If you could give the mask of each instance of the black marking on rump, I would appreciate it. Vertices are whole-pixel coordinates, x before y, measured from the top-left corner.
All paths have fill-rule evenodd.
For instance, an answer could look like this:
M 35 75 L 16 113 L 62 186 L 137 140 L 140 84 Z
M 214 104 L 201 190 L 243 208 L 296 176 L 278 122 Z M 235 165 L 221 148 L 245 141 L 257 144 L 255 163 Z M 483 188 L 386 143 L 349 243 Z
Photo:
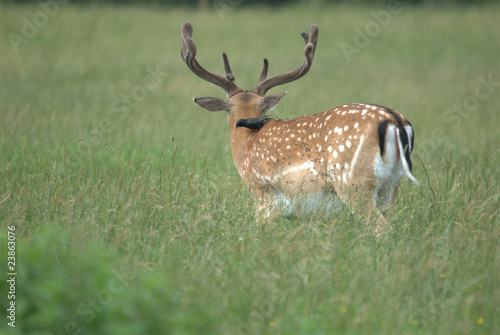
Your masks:
M 412 164 L 410 156 L 411 154 L 411 148 L 413 148 L 413 144 L 414 138 L 412 131 L 411 146 L 410 145 L 410 140 L 407 133 L 400 115 L 393 110 L 389 108 L 378 105 L 374 105 L 376 106 L 393 116 L 396 121 L 399 131 L 399 135 L 404 152 L 404 156 L 409 168 L 410 172 L 412 171 Z M 379 137 L 380 135 L 380 124 L 379 126 Z M 382 157 L 383 155 L 382 146 L 381 148 Z M 383 141 L 379 139 L 380 143 Z M 412 125 L 407 121 L 410 126 Z
M 409 149 L 413 147 L 413 143 L 410 148 L 408 135 L 402 121 L 400 116 L 393 110 L 385 107 L 385 111 L 393 116 L 396 120 L 399 131 L 399 135 L 404 152 L 404 156 L 409 168 L 410 172 L 412 171 L 412 164 L 410 156 L 411 154 L 411 149 Z
M 412 165 L 411 158 L 410 159 L 411 152 L 409 144 L 408 136 L 406 132 L 406 128 L 405 130 L 403 126 L 402 130 L 400 127 L 400 136 L 402 143 L 403 150 L 405 150 L 405 159 L 408 165 L 409 170 L 411 173 L 412 169 Z
M 244 127 L 255 130 L 260 130 L 265 124 L 273 119 L 268 116 L 261 116 L 261 117 L 242 119 L 238 120 L 236 124 L 236 128 L 239 127 Z
M 410 140 L 411 146 L 410 150 L 411 148 L 410 154 L 413 149 L 414 147 L 414 142 L 415 134 L 413 128 L 413 127 L 409 121 L 407 120 L 406 120 L 408 124 L 412 129 L 412 132 Z
M 387 129 L 388 121 L 385 121 L 380 123 L 378 128 L 379 140 L 379 145 L 381 156 L 384 157 L 385 147 L 385 138 Z

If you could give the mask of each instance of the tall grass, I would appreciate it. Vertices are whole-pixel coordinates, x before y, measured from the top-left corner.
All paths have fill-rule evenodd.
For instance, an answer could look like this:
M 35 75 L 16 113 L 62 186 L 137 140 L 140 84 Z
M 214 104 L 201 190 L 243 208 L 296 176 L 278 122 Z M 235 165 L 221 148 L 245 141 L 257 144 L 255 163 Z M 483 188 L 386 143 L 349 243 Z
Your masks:
M 2 279 L 6 273 L 6 225 L 16 225 L 17 238 L 16 329 L 1 321 L 0 331 L 15 334 L 399 334 L 499 334 L 500 302 L 499 134 L 500 87 L 494 85 L 491 94 L 470 110 L 452 110 L 454 104 L 463 104 L 485 80 L 500 81 L 498 6 L 436 9 L 405 6 L 349 63 L 339 47 L 342 42 L 355 45 L 356 31 L 375 19 L 370 12 L 385 9 L 355 6 L 268 8 L 233 8 L 224 12 L 157 8 L 65 5 L 15 54 L 7 38 L 2 38 L 0 70 L 0 242 Z M 393 230 L 377 241 L 360 220 L 345 210 L 337 216 L 314 215 L 303 218 L 277 218 L 273 224 L 256 226 L 252 201 L 232 165 L 225 114 L 206 113 L 190 101 L 193 96 L 222 96 L 220 89 L 197 78 L 184 66 L 179 55 L 181 22 L 191 20 L 200 62 L 213 71 L 222 72 L 220 52 L 228 52 L 238 85 L 248 88 L 255 86 L 263 57 L 270 59 L 270 76 L 290 70 L 302 62 L 303 45 L 298 33 L 315 21 L 321 30 L 313 68 L 307 76 L 280 89 L 290 91 L 272 115 L 284 118 L 310 114 L 349 102 L 372 102 L 387 105 L 405 113 L 417 131 L 413 170 L 423 186 L 403 182 L 391 216 Z M 20 34 L 24 17 L 31 19 L 40 6 L 1 6 L 0 28 L 4 37 L 10 32 Z M 152 69 L 160 73 L 157 87 L 144 90 L 145 79 Z M 6 280 L 0 280 L 0 308 L 7 310 Z M 135 92 L 146 93 L 129 103 L 124 100 Z

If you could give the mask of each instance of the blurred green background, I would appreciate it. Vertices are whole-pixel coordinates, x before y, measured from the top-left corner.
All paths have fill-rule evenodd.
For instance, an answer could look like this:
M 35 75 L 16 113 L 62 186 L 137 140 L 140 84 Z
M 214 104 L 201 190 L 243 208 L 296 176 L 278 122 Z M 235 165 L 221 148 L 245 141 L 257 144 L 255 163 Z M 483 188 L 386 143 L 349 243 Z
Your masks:
M 270 7 L 245 1 L 211 1 L 201 10 L 197 1 L 177 7 L 158 1 L 117 6 L 105 1 L 69 2 L 55 1 L 37 2 L 2 1 L 0 5 L 0 248 L 0 308 L 7 314 L 7 226 L 16 226 L 16 328 L 9 327 L 5 315 L 0 323 L 1 334 L 494 334 L 500 333 L 499 167 L 500 53 L 500 5 L 496 2 L 361 2 L 293 1 Z M 378 242 L 360 220 L 345 210 L 335 217 L 319 214 L 303 218 L 278 218 L 270 225 L 256 226 L 252 201 L 233 166 L 225 113 L 207 113 L 192 102 L 192 97 L 225 96 L 221 89 L 194 76 L 180 59 L 180 25 L 189 19 L 193 24 L 199 62 L 212 71 L 223 73 L 221 51 L 228 53 L 237 84 L 248 90 L 256 85 L 264 56 L 270 60 L 270 76 L 292 70 L 303 62 L 303 42 L 299 34 L 315 22 L 321 30 L 313 67 L 303 79 L 274 89 L 269 93 L 288 92 L 271 116 L 285 118 L 315 113 L 347 103 L 368 102 L 389 106 L 403 113 L 415 127 L 414 174 L 422 184 L 419 188 L 404 180 L 390 219 L 395 229 Z

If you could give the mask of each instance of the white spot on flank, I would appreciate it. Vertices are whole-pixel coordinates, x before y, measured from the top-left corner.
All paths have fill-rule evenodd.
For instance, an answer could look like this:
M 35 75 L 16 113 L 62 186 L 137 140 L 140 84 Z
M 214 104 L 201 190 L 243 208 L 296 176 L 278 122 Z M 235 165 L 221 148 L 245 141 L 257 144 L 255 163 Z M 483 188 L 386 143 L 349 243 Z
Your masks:
M 360 141 L 356 150 L 354 154 L 354 156 L 351 162 L 351 172 L 350 170 L 349 175 L 350 179 L 352 177 L 352 173 L 356 164 L 357 160 L 363 144 L 364 139 L 364 135 L 363 134 L 360 138 Z
M 328 136 L 327 134 L 324 139 L 325 141 L 326 142 L 327 142 Z
M 326 120 L 327 122 L 331 117 L 331 115 L 330 115 L 324 119 Z
M 332 147 L 330 146 L 327 148 L 328 152 L 332 152 Z
M 339 145 L 339 151 L 342 152 L 343 152 L 345 148 L 344 149 L 344 145 L 340 144 L 342 145 Z
M 350 128 L 349 127 L 347 124 L 344 128 L 344 131 L 346 131 Z
M 314 163 L 309 161 L 303 164 L 298 166 L 292 167 L 284 171 L 283 172 L 282 174 L 283 176 L 288 174 L 294 172 L 301 170 L 305 170 L 306 169 L 311 171 L 314 175 L 318 175 L 318 173 L 314 168 Z
M 338 157 L 338 155 L 337 151 L 333 151 L 333 157 L 336 158 Z
M 362 113 L 361 114 L 361 115 L 365 115 L 366 114 L 368 110 L 367 109 L 363 109 Z
M 354 128 L 358 128 L 359 125 L 357 121 L 354 125 Z
M 349 149 L 351 147 L 351 143 L 348 139 L 346 142 L 346 145 Z

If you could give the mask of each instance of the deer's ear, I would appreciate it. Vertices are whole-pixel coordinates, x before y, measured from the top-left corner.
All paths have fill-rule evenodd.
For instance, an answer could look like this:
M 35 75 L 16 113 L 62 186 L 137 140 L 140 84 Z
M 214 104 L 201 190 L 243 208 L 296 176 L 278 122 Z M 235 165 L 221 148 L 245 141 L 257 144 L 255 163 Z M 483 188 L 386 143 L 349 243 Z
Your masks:
M 201 107 L 211 112 L 217 112 L 223 110 L 227 111 L 229 112 L 232 106 L 227 100 L 211 97 L 204 97 L 200 98 L 195 98 L 193 99 L 195 103 L 199 105 Z
M 272 110 L 276 107 L 280 100 L 286 93 L 287 92 L 275 95 L 273 95 L 265 96 L 262 101 L 262 108 L 264 111 L 267 110 Z

